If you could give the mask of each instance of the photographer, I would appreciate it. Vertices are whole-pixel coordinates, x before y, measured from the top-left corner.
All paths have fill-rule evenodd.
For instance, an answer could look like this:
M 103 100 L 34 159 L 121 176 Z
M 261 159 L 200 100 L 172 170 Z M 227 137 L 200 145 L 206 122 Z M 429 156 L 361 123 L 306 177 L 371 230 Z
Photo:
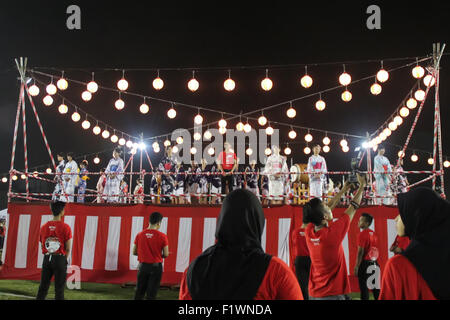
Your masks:
M 351 188 L 352 184 L 346 182 L 338 194 L 327 204 L 323 203 L 320 199 L 316 198 L 309 201 L 303 208 L 304 221 L 308 224 L 305 231 L 307 244 L 311 260 L 311 266 L 309 286 L 309 295 L 311 300 L 346 300 L 346 295 L 350 293 L 350 284 L 348 279 L 346 262 L 342 242 L 348 231 L 354 215 L 360 204 L 365 186 L 367 185 L 366 177 L 358 174 L 357 178 L 359 186 L 348 208 L 342 217 L 334 221 L 332 211 L 336 206 L 342 196 Z

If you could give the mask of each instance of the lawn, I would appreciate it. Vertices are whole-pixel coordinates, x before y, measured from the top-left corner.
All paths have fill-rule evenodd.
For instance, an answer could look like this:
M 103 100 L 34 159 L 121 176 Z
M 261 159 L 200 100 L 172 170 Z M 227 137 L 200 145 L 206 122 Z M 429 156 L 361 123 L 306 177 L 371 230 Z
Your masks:
M 70 290 L 66 288 L 65 293 L 65 298 L 68 300 L 130 300 L 134 298 L 134 287 L 127 287 L 123 288 L 119 285 L 112 284 L 92 283 L 83 282 L 80 290 Z M 34 299 L 38 290 L 39 282 L 37 281 L 19 280 L 0 280 L 0 300 L 19 300 Z M 178 289 L 163 287 L 158 291 L 157 299 L 162 300 L 178 300 Z M 47 299 L 54 299 L 54 287 L 52 282 Z M 351 293 L 352 299 L 359 300 L 359 293 Z

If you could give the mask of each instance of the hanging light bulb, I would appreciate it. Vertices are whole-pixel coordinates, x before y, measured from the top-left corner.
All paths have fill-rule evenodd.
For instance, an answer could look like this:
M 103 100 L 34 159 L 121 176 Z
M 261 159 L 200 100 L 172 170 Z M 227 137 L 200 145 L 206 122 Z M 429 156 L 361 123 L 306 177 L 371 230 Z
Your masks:
M 46 170 L 47 175 L 48 174 L 51 174 L 52 172 L 52 170 L 49 166 Z
M 125 102 L 121 99 L 121 95 L 119 91 L 119 97 L 115 102 L 115 108 L 120 111 L 121 110 L 125 107 Z
M 58 107 L 58 110 L 61 115 L 62 114 L 66 114 L 68 111 L 68 106 L 63 103 Z
M 175 118 L 177 113 L 172 104 L 172 107 L 168 110 L 167 115 L 170 119 L 174 119 Z
M 53 79 L 52 77 L 52 81 L 48 86 L 47 84 L 46 91 L 48 95 L 52 95 L 56 94 L 57 90 L 57 88 L 53 83 Z
M 105 139 L 109 138 L 110 134 L 110 133 L 106 128 L 102 133 L 102 137 Z
M 53 98 L 49 95 L 48 95 L 44 97 L 43 100 L 44 105 L 49 106 L 51 106 L 53 103 Z
M 201 125 L 203 122 L 203 118 L 200 114 L 199 112 L 195 117 L 194 119 L 194 123 L 198 125 Z
M 178 144 L 182 144 L 184 140 L 182 136 L 180 136 L 176 138 L 177 145 Z
M 315 106 L 318 111 L 322 111 L 325 110 L 326 106 L 326 103 L 322 100 L 321 95 L 320 93 L 319 98 L 320 99 L 316 102 Z
M 330 138 L 327 136 L 325 138 L 324 136 L 323 143 L 325 145 L 329 145 L 331 142 Z
M 383 131 L 383 134 L 387 137 L 391 136 L 392 132 L 389 128 L 385 128 Z
M 40 90 L 38 86 L 35 84 L 32 85 L 28 88 L 30 89 L 28 89 L 31 96 L 35 96 L 39 95 Z
M 90 128 L 91 124 L 87 119 L 83 121 L 82 124 L 82 128 L 86 130 Z
M 170 146 L 171 145 L 171 141 L 167 139 L 164 141 L 164 147 L 166 147 L 166 148 Z
M 62 72 L 62 76 L 57 82 L 57 86 L 59 90 L 63 91 L 67 89 L 68 87 L 68 83 L 66 79 L 64 77 L 64 72 Z
M 224 81 L 224 87 L 226 91 L 230 92 L 234 90 L 235 88 L 235 81 L 231 79 L 231 73 L 229 69 L 228 71 L 228 79 Z
M 347 90 L 342 93 L 341 98 L 344 102 L 348 102 L 352 100 L 352 93 L 349 91 Z
M 342 151 L 345 153 L 349 152 L 349 150 L 350 150 L 348 146 L 344 146 L 343 148 L 342 146 Z
M 351 82 L 351 77 L 345 70 L 345 64 L 344 66 L 344 72 L 340 75 L 339 80 L 339 82 L 342 86 L 346 86 L 350 84 Z
M 160 147 L 158 146 L 157 148 L 153 148 L 153 152 L 155 153 L 159 153 L 160 151 Z
M 126 143 L 126 141 L 123 137 L 119 139 L 119 144 L 120 146 L 124 146 Z
M 212 136 L 212 134 L 209 130 L 208 128 L 207 132 L 206 130 L 204 134 L 204 139 L 206 140 L 210 140 Z
M 400 110 L 400 115 L 404 118 L 408 117 L 410 113 L 409 109 L 406 107 L 402 107 Z
M 287 115 L 290 119 L 291 117 L 291 119 L 296 117 L 296 110 L 293 108 L 292 103 L 293 102 L 290 102 L 290 107 L 287 111 Z
M 417 162 L 419 160 L 418 156 L 414 153 L 411 157 L 411 161 L 413 162 Z
M 193 148 L 190 148 L 190 153 L 192 154 L 196 154 L 197 153 L 197 149 L 195 147 L 191 147 Z
M 124 72 L 125 72 L 123 69 L 123 74 L 121 79 L 117 82 L 117 86 L 120 91 L 124 91 L 128 89 L 128 82 L 124 77 Z
M 272 152 L 270 148 L 266 148 L 265 150 L 265 154 L 266 156 L 270 156 Z
M 447 160 L 443 162 L 445 163 L 443 164 L 445 168 L 449 168 L 450 166 L 450 161 Z
M 411 98 L 407 100 L 406 104 L 408 108 L 412 110 L 416 108 L 417 106 L 417 100 L 415 100 L 415 99 L 411 97 Z
M 199 87 L 199 83 L 195 78 L 195 71 L 193 71 L 193 75 L 192 79 L 188 82 L 188 86 L 189 90 L 193 92 L 197 91 Z
M 197 141 L 201 140 L 202 136 L 200 132 L 195 132 L 193 136 L 194 140 Z
M 13 175 L 12 178 L 13 181 L 17 181 L 18 179 L 17 175 Z M 50 170 L 51 170 L 51 169 L 50 168 Z M 47 171 L 47 173 L 48 173 L 48 172 Z M 50 173 L 51 173 L 51 172 L 50 171 Z
M 242 121 L 239 121 L 236 125 L 236 130 L 240 132 L 244 131 L 244 123 L 243 125 Z
M 400 116 L 396 116 L 394 119 L 394 122 L 398 125 L 396 126 L 400 126 L 403 122 L 403 118 Z
M 137 149 L 136 148 L 132 148 L 130 151 L 131 154 L 134 155 L 137 153 Z
M 262 115 L 258 118 L 258 122 L 260 126 L 264 126 L 266 125 L 268 121 L 266 117 L 263 115 Z
M 294 140 L 297 136 L 296 130 L 295 132 L 292 128 L 288 135 L 291 140 Z
M 83 91 L 81 96 L 84 101 L 87 102 L 91 100 L 92 99 L 92 95 L 91 92 L 87 91 Z
M 313 79 L 308 75 L 307 70 L 307 66 L 305 66 L 305 74 L 301 79 L 300 81 L 301 85 L 305 88 L 309 88 L 311 87 L 313 83 Z
M 113 134 L 110 139 L 112 143 L 117 143 L 119 139 L 117 135 L 115 134 Z
M 154 143 L 153 141 L 152 148 L 154 149 L 158 149 L 159 147 L 160 149 L 159 144 L 156 140 Z
M 273 84 L 272 80 L 268 77 L 268 71 L 266 68 L 266 76 L 261 82 L 261 86 L 264 91 L 270 91 L 272 89 L 273 85 Z
M 101 133 L 101 129 L 98 125 L 98 122 L 97 125 L 93 128 L 93 132 L 95 135 L 99 135 Z
M 425 76 L 424 80 L 423 78 L 423 83 L 424 83 L 426 87 L 427 87 L 431 86 L 430 87 L 434 86 L 436 81 L 434 77 L 433 76 L 429 74 L 430 75 Z
M 311 149 L 307 146 L 306 146 L 303 151 L 304 151 L 305 154 L 308 155 L 311 153 Z
M 253 150 L 251 148 L 247 148 L 249 149 L 246 149 L 246 153 L 249 157 L 250 156 L 253 154 Z
M 226 127 L 220 127 L 219 129 L 219 133 L 222 135 L 224 135 L 225 134 L 227 130 Z
M 87 91 L 89 91 L 91 93 L 96 93 L 98 90 L 98 85 L 94 80 L 94 72 L 92 72 L 92 79 L 87 85 Z
M 147 114 L 149 111 L 149 107 L 147 103 L 146 105 L 146 100 L 144 96 L 144 100 L 143 104 L 140 105 L 139 109 L 142 114 Z
M 288 145 L 284 150 L 285 155 L 290 155 L 292 152 L 291 147 L 290 149 Z
M 224 118 L 223 120 L 223 116 L 222 114 L 222 118 L 218 123 L 219 127 L 225 127 L 227 126 L 227 122 Z
M 433 165 L 434 164 L 434 160 L 430 155 L 430 157 L 427 162 L 428 162 L 429 165 Z
M 74 122 L 78 122 L 81 118 L 80 114 L 76 111 L 72 114 L 72 116 L 71 117 Z
M 376 82 L 371 86 L 370 90 L 373 95 L 379 95 L 382 91 L 382 89 L 381 85 Z
M 340 142 L 340 144 L 342 148 L 346 146 L 348 146 L 348 142 L 344 137 Z
M 175 146 L 172 148 L 172 152 L 174 153 L 178 153 L 179 150 L 177 146 Z
M 308 135 L 307 133 L 304 138 L 306 140 L 304 141 L 311 142 L 313 139 L 313 137 L 308 131 Z
M 390 122 L 388 126 L 391 131 L 395 131 L 398 127 L 398 125 L 393 121 L 391 122 Z
M 252 129 L 251 125 L 248 123 L 248 118 L 247 121 L 245 125 L 244 126 L 244 132 L 246 133 L 250 133 Z
M 269 125 L 266 129 L 265 131 L 267 135 L 271 136 L 272 134 L 273 136 L 274 130 L 270 125 L 269 123 Z
M 214 155 L 215 151 L 215 149 L 211 147 L 208 149 L 208 153 L 210 156 Z
M 420 89 L 419 89 L 415 92 L 415 96 L 414 94 L 416 100 L 421 102 L 425 100 L 425 96 L 426 94 L 424 90 Z
M 322 149 L 324 153 L 329 153 L 330 152 L 330 148 L 329 145 L 324 145 Z
M 161 90 L 164 86 L 164 81 L 160 78 L 159 74 L 159 70 L 156 72 L 158 73 L 157 78 L 154 79 L 152 84 L 154 89 L 157 90 Z
M 424 68 L 418 65 L 412 69 L 412 74 L 414 78 L 419 79 L 423 77 L 425 73 L 425 72 Z
M 21 177 L 22 180 L 25 180 L 26 179 L 26 175 L 24 174 L 22 174 Z
M 130 149 L 133 147 L 133 142 L 130 140 L 129 139 L 126 143 L 126 147 Z
M 379 82 L 383 83 L 387 81 L 388 81 L 389 77 L 389 73 L 385 70 L 383 68 L 383 62 L 381 62 L 381 68 L 378 72 L 377 74 L 377 78 Z
M 97 155 L 93 160 L 94 164 L 99 164 L 100 163 L 100 159 Z
M 404 154 L 403 150 L 400 150 L 398 153 L 398 158 L 404 158 L 405 156 L 405 152 Z
M 2 180 L 3 183 L 5 183 L 9 180 L 5 177 L 3 177 Z

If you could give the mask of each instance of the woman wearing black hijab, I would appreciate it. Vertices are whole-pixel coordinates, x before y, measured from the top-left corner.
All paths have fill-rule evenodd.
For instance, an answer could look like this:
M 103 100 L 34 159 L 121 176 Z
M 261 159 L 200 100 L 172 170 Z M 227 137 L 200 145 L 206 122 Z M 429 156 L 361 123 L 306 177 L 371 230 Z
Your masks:
M 381 288 L 380 299 L 389 300 L 450 300 L 450 203 L 442 198 L 430 188 L 416 188 L 407 193 L 398 195 L 398 204 L 400 215 L 396 218 L 398 235 L 411 237 L 411 242 L 404 252 L 390 259 L 386 265 Z
M 179 300 L 186 300 L 194 299 L 199 300 L 265 300 L 279 299 L 292 300 L 302 300 L 303 296 L 293 271 L 279 258 L 265 254 L 261 246 L 261 237 L 263 232 L 265 220 L 261 205 L 257 197 L 248 190 L 239 189 L 228 194 L 223 203 L 217 224 L 216 235 L 217 243 L 206 250 L 192 262 L 183 275 L 180 289 Z

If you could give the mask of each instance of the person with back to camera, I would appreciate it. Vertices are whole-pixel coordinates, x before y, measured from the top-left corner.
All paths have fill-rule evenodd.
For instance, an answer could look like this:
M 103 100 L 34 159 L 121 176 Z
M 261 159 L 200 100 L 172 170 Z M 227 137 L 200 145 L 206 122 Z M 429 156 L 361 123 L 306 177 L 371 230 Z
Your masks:
M 217 221 L 216 238 L 216 244 L 207 249 L 191 263 L 182 276 L 179 296 L 179 300 L 303 300 L 302 292 L 293 271 L 279 258 L 265 254 L 261 246 L 261 238 L 264 227 L 265 219 L 261 204 L 256 196 L 248 190 L 240 189 L 232 192 L 225 198 Z
M 380 296 L 380 300 L 450 300 L 450 294 L 450 203 L 442 198 L 433 190 L 425 187 L 420 187 L 405 193 L 400 193 L 397 197 L 398 201 L 399 215 L 396 219 L 398 236 L 410 236 L 411 242 L 405 250 L 388 260 L 383 272 Z
M 358 174 L 358 179 L 359 187 L 343 216 L 334 221 L 332 211 L 338 203 L 342 195 L 350 189 L 351 185 L 347 181 L 339 193 L 327 204 L 323 203 L 318 197 L 311 200 L 304 206 L 303 211 L 305 222 L 309 223 L 305 230 L 307 244 L 311 259 L 311 268 L 309 282 L 309 292 L 310 300 L 347 300 L 346 295 L 350 293 L 350 285 L 347 272 L 347 267 L 342 242 L 348 232 L 351 222 L 356 211 L 359 207 L 366 184 L 367 184 L 366 177 Z
M 291 241 L 293 247 L 295 258 L 295 272 L 305 300 L 309 300 L 308 288 L 310 273 L 311 264 L 311 260 L 308 248 L 306 242 L 306 237 L 305 230 L 308 224 L 303 220 L 302 225 L 298 228 L 293 231 Z

